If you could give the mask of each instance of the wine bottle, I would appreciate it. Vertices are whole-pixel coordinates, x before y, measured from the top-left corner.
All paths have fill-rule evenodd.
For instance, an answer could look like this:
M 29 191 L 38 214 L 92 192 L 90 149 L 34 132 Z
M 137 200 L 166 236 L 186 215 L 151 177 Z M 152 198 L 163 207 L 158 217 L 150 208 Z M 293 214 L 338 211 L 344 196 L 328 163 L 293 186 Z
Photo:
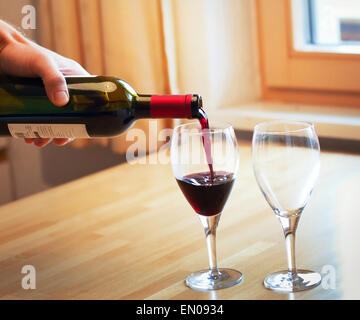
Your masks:
M 139 94 L 126 82 L 116 77 L 100 76 L 65 76 L 69 93 L 69 102 L 63 107 L 54 106 L 48 98 L 41 78 L 22 78 L 5 75 L 0 75 L 0 136 L 11 136 L 20 138 L 77 138 L 110 137 L 117 136 L 129 128 L 137 119 L 152 118 L 202 118 L 202 100 L 200 96 L 195 94 L 181 95 L 155 95 Z

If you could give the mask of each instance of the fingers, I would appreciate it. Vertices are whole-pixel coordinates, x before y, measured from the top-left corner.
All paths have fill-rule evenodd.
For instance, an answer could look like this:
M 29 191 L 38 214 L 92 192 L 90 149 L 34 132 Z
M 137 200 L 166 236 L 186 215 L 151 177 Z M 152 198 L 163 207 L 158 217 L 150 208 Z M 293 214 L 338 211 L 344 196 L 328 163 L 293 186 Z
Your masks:
M 34 140 L 34 144 L 39 147 L 43 147 L 52 141 L 51 140 L 50 138 L 37 138 L 35 139 Z
M 54 141 L 53 141 L 56 146 L 63 146 L 72 141 L 74 140 L 70 138 L 56 138 L 58 139 L 54 139 Z
M 42 78 L 45 88 L 48 97 L 54 105 L 58 106 L 62 106 L 67 104 L 69 100 L 69 96 L 65 79 L 63 75 L 56 65 L 52 59 L 45 55 L 39 54 L 37 59 L 31 63 L 33 73 L 38 75 Z M 43 147 L 50 143 L 53 139 L 44 138 L 38 138 L 34 139 L 26 138 L 25 141 L 28 144 L 35 143 L 33 144 L 39 147 Z M 59 138 L 53 140 L 55 145 L 62 146 L 72 141 L 72 139 L 64 138 Z
M 32 138 L 26 138 L 24 139 L 27 144 L 30 144 L 36 139 Z
M 50 143 L 52 140 L 52 139 L 48 138 L 25 138 L 25 143 L 30 144 L 35 143 L 33 144 L 39 147 L 43 147 Z M 57 139 L 53 139 L 53 142 L 56 146 L 63 146 L 67 144 L 72 141 L 74 140 L 70 138 L 55 138 Z

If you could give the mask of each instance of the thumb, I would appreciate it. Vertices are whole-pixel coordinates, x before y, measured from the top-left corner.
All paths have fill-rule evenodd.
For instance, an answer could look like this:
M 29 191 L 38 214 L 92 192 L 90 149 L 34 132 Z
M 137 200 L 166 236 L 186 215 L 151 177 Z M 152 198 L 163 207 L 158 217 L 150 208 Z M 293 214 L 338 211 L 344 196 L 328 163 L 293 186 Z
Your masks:
M 57 106 L 63 106 L 69 102 L 69 96 L 65 79 L 61 72 L 54 70 L 48 70 L 42 78 L 45 88 L 47 95 L 53 104 Z
M 43 59 L 39 59 L 39 63 L 35 65 L 37 65 L 36 69 L 36 73 L 42 78 L 45 88 L 48 97 L 53 104 L 57 106 L 63 106 L 68 103 L 69 99 L 69 95 L 65 79 L 63 75 L 57 68 L 53 61 L 47 57 Z

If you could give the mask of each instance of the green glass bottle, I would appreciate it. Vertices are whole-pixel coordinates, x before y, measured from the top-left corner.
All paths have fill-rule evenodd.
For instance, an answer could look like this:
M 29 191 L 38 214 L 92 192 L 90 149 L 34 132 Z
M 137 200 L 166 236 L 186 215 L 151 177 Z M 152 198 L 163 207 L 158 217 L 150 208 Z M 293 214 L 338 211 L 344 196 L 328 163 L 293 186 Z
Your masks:
M 66 80 L 70 98 L 68 104 L 62 107 L 54 106 L 48 98 L 41 78 L 24 78 L 0 75 L 0 136 L 9 136 L 27 138 L 76 138 L 109 137 L 117 136 L 129 128 L 137 119 L 152 118 L 201 118 L 203 113 L 201 96 L 195 94 L 181 95 L 157 95 L 139 94 L 125 81 L 115 77 L 101 76 L 66 76 Z

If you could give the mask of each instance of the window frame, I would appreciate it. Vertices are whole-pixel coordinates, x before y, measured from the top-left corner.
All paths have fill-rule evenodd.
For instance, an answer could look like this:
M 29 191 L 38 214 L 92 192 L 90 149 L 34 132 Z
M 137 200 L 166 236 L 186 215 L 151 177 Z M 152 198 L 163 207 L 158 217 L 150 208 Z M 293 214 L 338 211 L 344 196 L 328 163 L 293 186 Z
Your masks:
M 296 50 L 293 44 L 292 7 L 291 0 L 256 0 L 260 66 L 262 82 L 262 95 L 265 100 L 280 100 L 290 102 L 297 102 L 355 106 L 360 107 L 360 54 L 302 51 Z

